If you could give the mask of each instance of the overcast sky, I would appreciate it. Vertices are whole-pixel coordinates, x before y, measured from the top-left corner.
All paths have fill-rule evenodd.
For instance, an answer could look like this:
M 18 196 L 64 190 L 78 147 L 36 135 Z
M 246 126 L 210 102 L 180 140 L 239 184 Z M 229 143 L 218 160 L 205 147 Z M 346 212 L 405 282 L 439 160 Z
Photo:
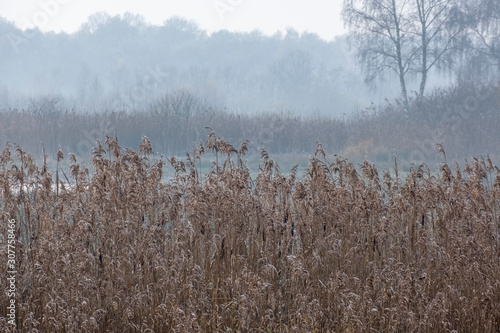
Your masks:
M 306 31 L 317 33 L 322 38 L 330 40 L 335 36 L 344 33 L 343 25 L 340 19 L 341 0 L 225 0 L 84 0 L 26 0 L 20 1 L 0 0 L 0 15 L 15 23 L 19 27 L 23 29 L 37 26 L 43 31 L 59 31 L 63 30 L 70 33 L 76 31 L 87 18 L 91 14 L 101 11 L 114 15 L 129 12 L 142 15 L 149 23 L 160 25 L 169 17 L 178 16 L 196 21 L 201 28 L 210 32 L 225 29 L 233 31 L 251 31 L 257 28 L 267 34 L 272 34 L 278 30 L 285 31 L 287 27 L 292 27 L 301 32 Z

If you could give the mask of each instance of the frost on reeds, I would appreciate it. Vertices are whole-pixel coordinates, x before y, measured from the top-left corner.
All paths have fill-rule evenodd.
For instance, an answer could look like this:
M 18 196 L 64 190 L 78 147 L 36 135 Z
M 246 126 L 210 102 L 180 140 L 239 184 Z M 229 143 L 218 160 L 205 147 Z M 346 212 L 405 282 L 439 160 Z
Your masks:
M 107 138 L 103 146 L 99 141 L 92 154 L 92 172 L 70 155 L 71 166 L 65 172 L 61 167 L 62 153 L 58 153 L 56 178 L 45 163 L 40 169 L 20 147 L 6 146 L 0 158 L 1 258 L 6 258 L 7 216 L 17 219 L 17 332 L 151 332 L 278 331 L 314 332 L 500 332 L 500 172 L 490 159 L 474 159 L 462 168 L 444 163 L 437 174 L 424 165 L 415 165 L 403 179 L 397 169 L 381 172 L 366 160 L 359 168 L 341 157 L 329 162 L 320 143 L 304 175 L 299 178 L 296 167 L 284 175 L 266 151 L 262 151 L 260 173 L 253 179 L 243 162 L 248 142 L 236 148 L 210 131 L 207 143 L 198 145 L 186 159 L 155 157 L 149 141 L 145 136 L 138 152 L 120 147 L 116 138 Z M 200 174 L 200 165 L 204 154 L 209 152 L 217 156 L 208 174 Z M 6 306 L 0 307 L 0 331 L 16 331 L 6 320 Z M 175 170 L 175 178 L 162 182 L 162 173 L 167 166 Z M 6 268 L 0 271 L 1 285 L 5 288 Z M 0 293 L 0 304 L 7 304 L 7 294 Z

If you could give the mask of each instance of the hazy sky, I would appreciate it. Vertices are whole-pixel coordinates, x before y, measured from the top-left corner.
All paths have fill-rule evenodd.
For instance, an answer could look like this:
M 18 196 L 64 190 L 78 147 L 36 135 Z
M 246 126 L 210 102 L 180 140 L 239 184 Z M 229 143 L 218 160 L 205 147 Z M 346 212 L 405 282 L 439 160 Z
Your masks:
M 18 1 L 0 0 L 0 15 L 24 29 L 36 25 L 43 31 L 60 31 L 75 32 L 88 16 L 96 12 L 103 11 L 113 15 L 128 12 L 139 14 L 145 17 L 149 23 L 160 25 L 171 16 L 179 16 L 196 21 L 201 28 L 210 32 L 222 29 L 227 29 L 233 31 L 250 31 L 258 28 L 266 34 L 271 34 L 279 30 L 285 31 L 287 27 L 292 27 L 301 32 L 307 31 L 316 33 L 325 39 L 331 40 L 334 36 L 344 33 L 343 25 L 340 19 L 341 0 L 225 0 L 84 0 L 28 0 Z

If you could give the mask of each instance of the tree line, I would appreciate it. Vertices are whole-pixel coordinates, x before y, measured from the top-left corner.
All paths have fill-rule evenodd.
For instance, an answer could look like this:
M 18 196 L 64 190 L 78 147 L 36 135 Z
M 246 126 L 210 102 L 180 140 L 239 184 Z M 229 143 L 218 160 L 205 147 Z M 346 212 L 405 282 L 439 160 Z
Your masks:
M 292 29 L 269 36 L 258 31 L 246 32 L 219 31 L 209 34 L 193 22 L 177 17 L 168 19 L 161 25 L 148 24 L 141 16 L 130 14 L 111 16 L 104 13 L 95 13 L 74 33 L 43 33 L 36 29 L 23 31 L 0 17 L 0 101 L 0 107 L 29 108 L 35 104 L 45 105 L 40 99 L 58 97 L 60 107 L 91 112 L 100 109 L 109 109 L 115 111 L 131 111 L 143 110 L 168 93 L 185 89 L 215 107 L 231 109 L 243 113 L 257 112 L 264 109 L 291 108 L 301 112 L 314 112 L 339 115 L 354 110 L 357 104 L 368 105 L 374 94 L 365 88 L 359 71 L 351 60 L 344 38 L 340 37 L 331 41 L 324 40 L 314 33 L 301 33 Z

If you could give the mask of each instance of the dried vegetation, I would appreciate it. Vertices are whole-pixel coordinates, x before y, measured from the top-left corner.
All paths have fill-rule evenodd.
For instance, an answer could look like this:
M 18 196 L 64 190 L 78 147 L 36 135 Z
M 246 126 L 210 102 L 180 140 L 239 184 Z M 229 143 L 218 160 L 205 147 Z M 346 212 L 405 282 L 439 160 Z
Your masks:
M 300 178 L 295 169 L 285 176 L 264 150 L 259 174 L 254 180 L 242 161 L 247 141 L 238 149 L 211 132 L 206 143 L 198 146 L 184 159 L 153 156 L 150 141 L 144 137 L 139 152 L 121 148 L 115 138 L 108 138 L 103 146 L 99 141 L 92 155 L 93 172 L 73 158 L 69 172 L 58 167 L 55 175 L 44 165 L 40 168 L 19 148 L 6 146 L 0 160 L 0 206 L 2 210 L 1 241 L 5 245 L 6 221 L 9 215 L 17 220 L 18 227 L 17 331 L 22 332 L 191 332 L 198 331 L 315 332 L 500 332 L 500 172 L 488 158 L 470 161 L 463 169 L 443 163 L 439 174 L 432 173 L 426 165 L 415 166 L 404 179 L 395 169 L 382 175 L 368 161 L 357 167 L 341 157 L 329 163 L 320 143 L 305 175 Z M 201 176 L 198 167 L 205 152 L 215 156 L 211 171 Z M 0 307 L 0 331 L 13 331 L 6 321 L 6 307 Z M 175 169 L 175 178 L 162 182 L 164 163 Z M 0 282 L 5 289 L 6 269 L 1 269 Z M 0 304 L 7 304 L 7 295 L 1 293 Z M 7 257 L 2 244 L 0 257 Z

